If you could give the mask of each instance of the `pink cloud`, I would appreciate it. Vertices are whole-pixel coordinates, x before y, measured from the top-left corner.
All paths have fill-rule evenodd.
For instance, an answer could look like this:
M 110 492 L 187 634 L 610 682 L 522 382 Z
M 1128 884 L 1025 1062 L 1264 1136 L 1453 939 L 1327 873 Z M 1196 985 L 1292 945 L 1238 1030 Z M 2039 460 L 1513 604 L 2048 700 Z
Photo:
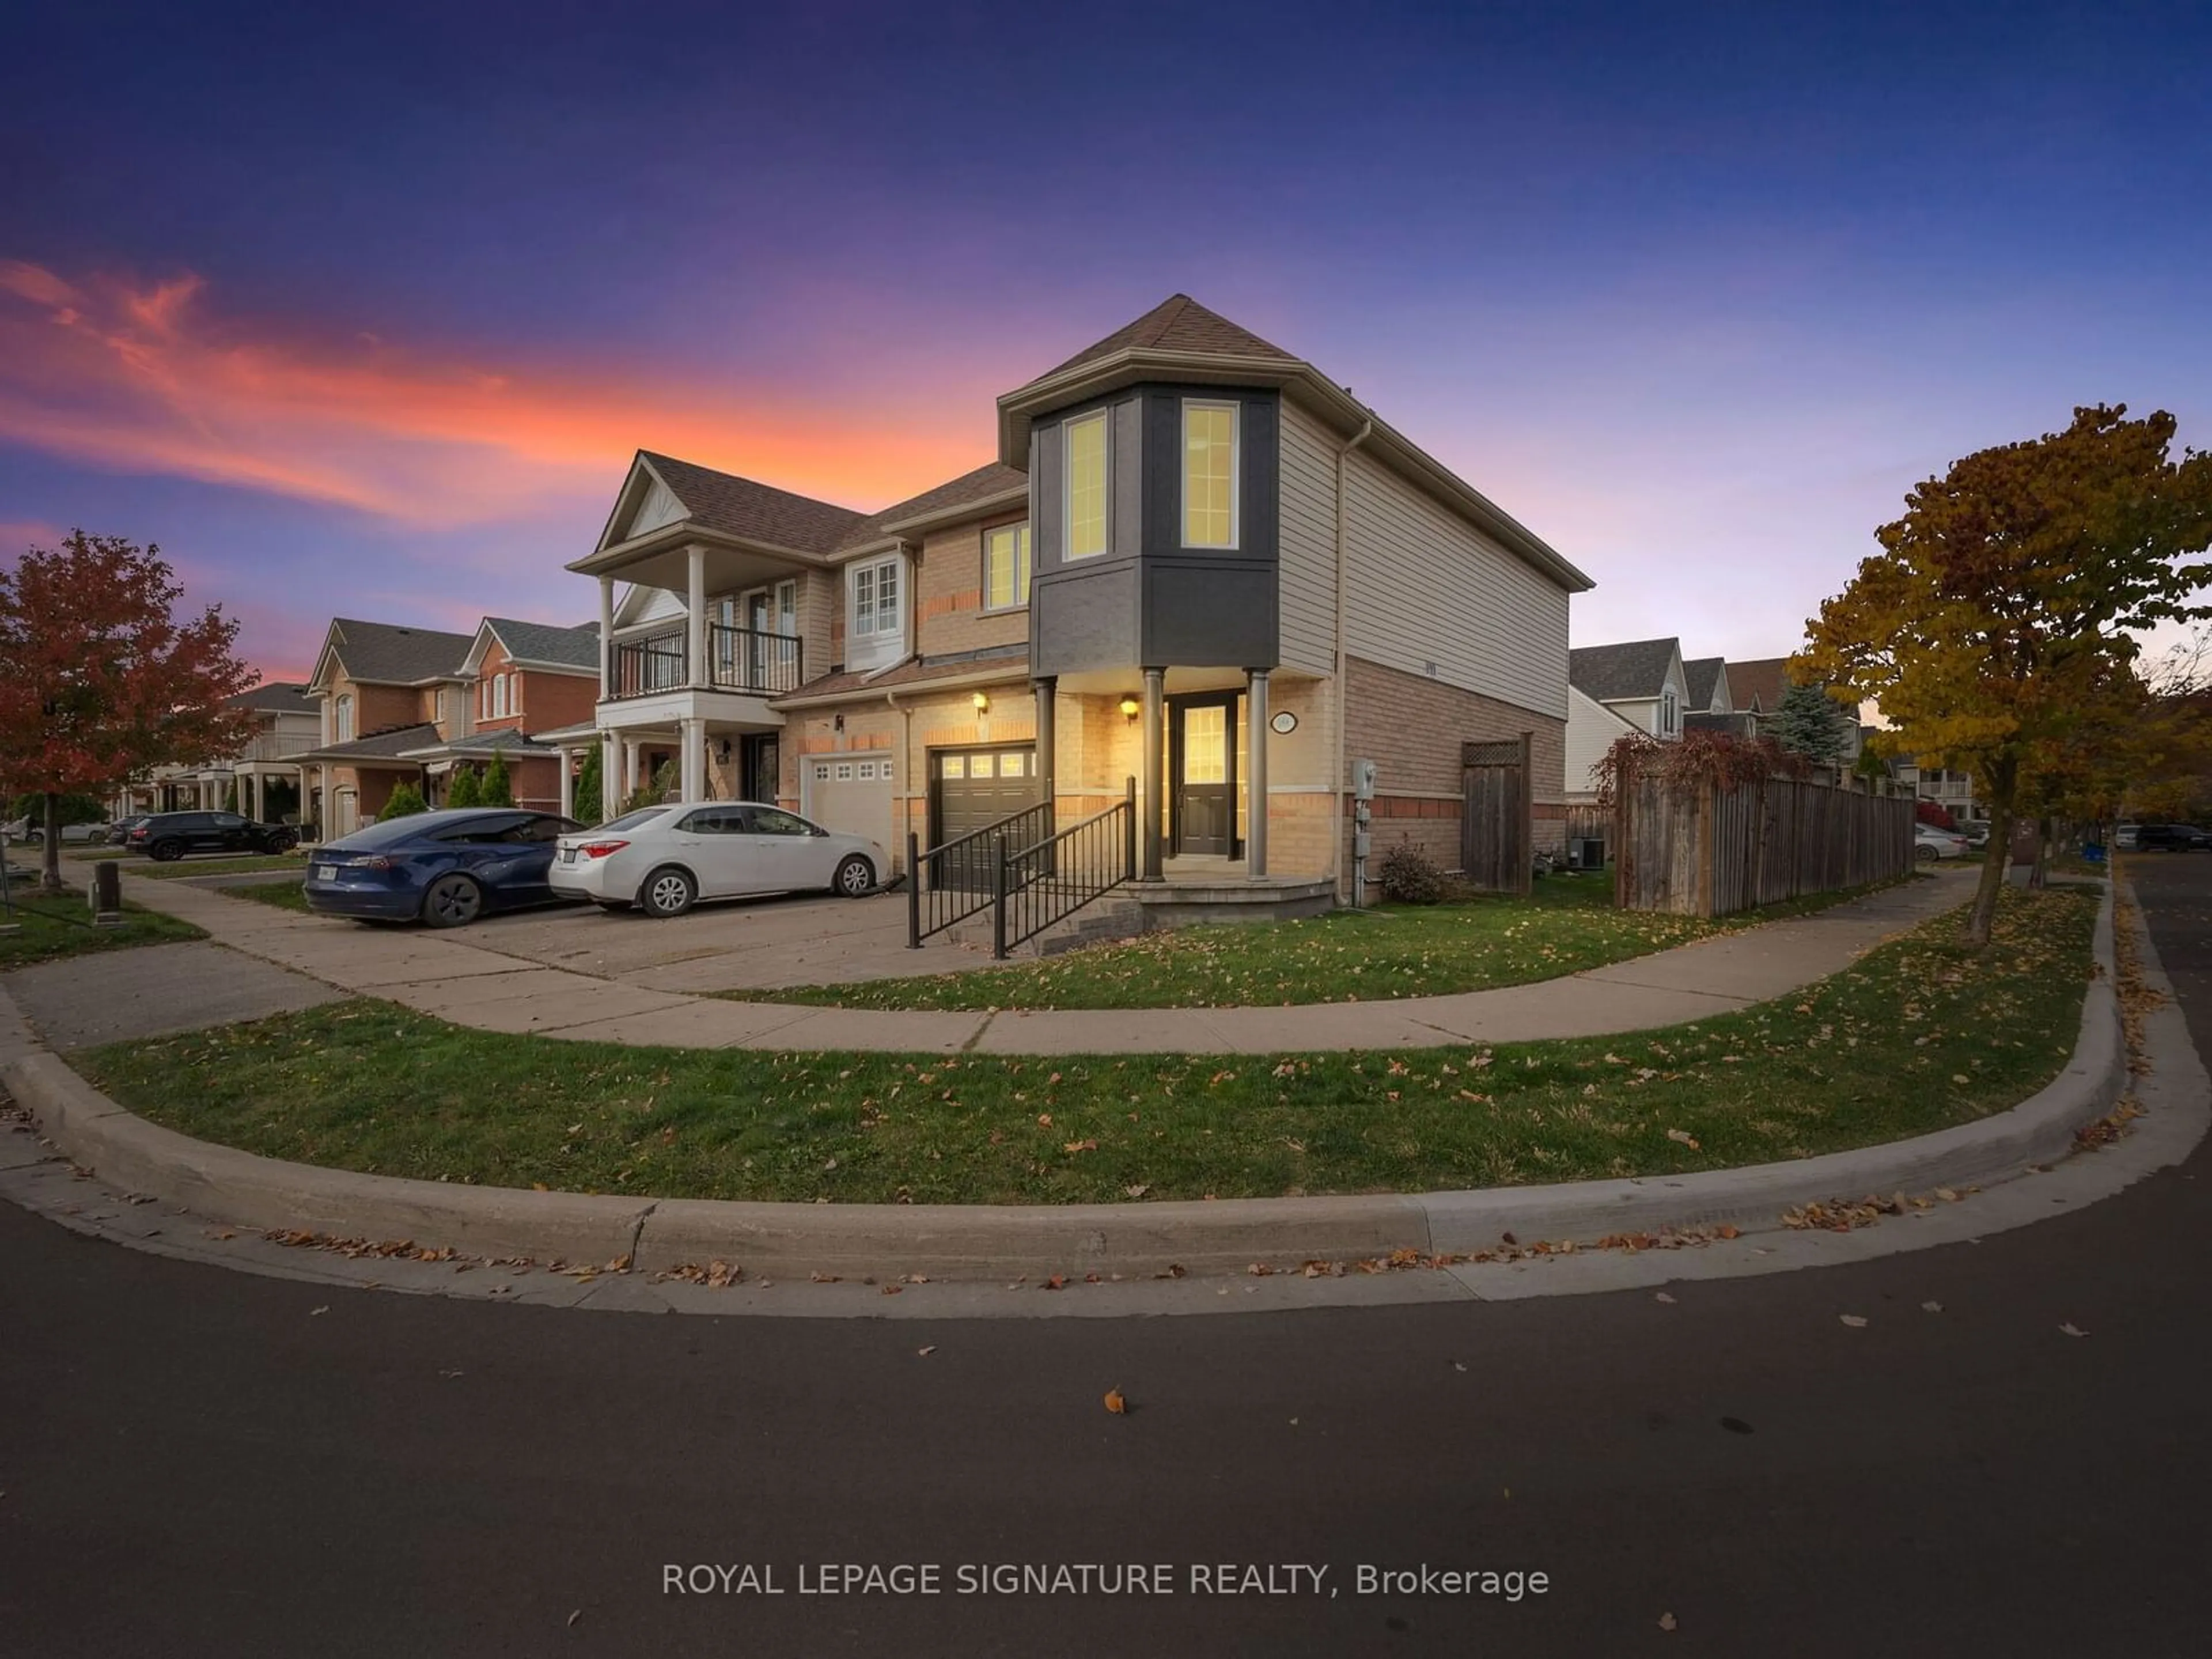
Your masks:
M 0 439 L 112 470 L 184 477 L 343 507 L 412 526 L 451 527 L 493 522 L 562 500 L 609 498 L 633 449 L 653 447 L 866 508 L 949 478 L 986 459 L 974 430 L 969 438 L 785 392 L 712 386 L 645 368 L 627 379 L 592 368 L 460 362 L 353 331 L 307 338 L 264 319 L 220 315 L 197 275 L 151 283 L 101 275 L 70 279 L 34 264 L 0 260 Z

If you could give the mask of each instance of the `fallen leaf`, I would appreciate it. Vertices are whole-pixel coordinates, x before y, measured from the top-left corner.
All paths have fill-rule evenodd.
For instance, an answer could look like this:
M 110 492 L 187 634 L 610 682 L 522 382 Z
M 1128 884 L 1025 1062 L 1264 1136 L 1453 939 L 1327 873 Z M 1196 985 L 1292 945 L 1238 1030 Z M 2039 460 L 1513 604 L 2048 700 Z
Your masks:
M 329 1311 L 329 1308 L 327 1304 L 313 1308 L 311 1311 L 310 1316 L 323 1315 Z
M 1126 1414 L 1127 1408 L 1126 1398 L 1118 1387 L 1109 1390 L 1103 1397 L 1104 1408 L 1111 1414 Z
M 1846 1314 L 1839 1316 L 1840 1322 L 1850 1328 L 1858 1328 L 1866 1327 L 1869 1322 L 1865 1317 L 1855 1315 Z
M 574 1626 L 581 1618 L 581 1609 L 572 1611 L 566 1621 L 567 1626 L 571 1627 Z
M 1662 1291 L 1656 1293 L 1654 1299 L 1662 1304 L 1674 1304 L 1677 1299 L 1669 1293 Z
M 1924 1302 L 1921 1304 L 1923 1310 L 1929 1313 L 1941 1313 L 1943 1305 L 1938 1301 L 1929 1300 Z
M 902 1293 L 903 1286 L 895 1284 L 885 1284 L 880 1287 L 881 1294 L 887 1296 L 896 1295 Z
M 1054 1274 L 1045 1280 L 1041 1288 L 1048 1291 L 1058 1291 L 1063 1288 L 1066 1281 L 1064 1275 Z
M 2086 1331 L 2077 1328 L 2070 1322 L 2063 1322 L 2058 1328 L 2061 1332 L 2073 1337 L 2083 1337 L 2089 1334 Z
M 1671 1612 L 1662 1613 L 1657 1621 L 1659 1626 L 1662 1631 L 1672 1632 L 1677 1629 L 1677 1620 Z
M 1083 1152 L 1097 1150 L 1097 1144 L 1095 1139 L 1086 1139 L 1082 1140 L 1067 1142 L 1064 1146 L 1064 1152 L 1071 1154 Z
M 1463 1373 L 1467 1371 L 1468 1368 L 1464 1363 L 1455 1360 L 1451 1362 L 1453 1368 L 1455 1371 Z
M 1687 1132 L 1674 1128 L 1669 1128 L 1666 1132 L 1666 1139 L 1694 1150 L 1699 1149 L 1699 1142 Z
M 1149 1192 L 1149 1183 L 1136 1183 L 1125 1188 L 1125 1196 L 1133 1199 L 1141 1199 Z
M 927 1357 L 934 1353 L 937 1350 L 936 1345 L 928 1345 L 917 1349 L 918 1357 Z

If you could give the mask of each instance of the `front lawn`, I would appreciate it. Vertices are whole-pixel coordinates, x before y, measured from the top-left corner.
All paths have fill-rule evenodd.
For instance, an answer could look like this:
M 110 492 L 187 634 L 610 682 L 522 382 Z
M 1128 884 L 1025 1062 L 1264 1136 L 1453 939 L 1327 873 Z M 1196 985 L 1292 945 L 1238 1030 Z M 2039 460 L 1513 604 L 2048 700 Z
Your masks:
M 499 1185 L 721 1199 L 997 1203 L 1103 1201 L 1447 1188 L 1677 1172 L 1808 1156 L 1922 1133 L 2008 1108 L 2055 1076 L 2070 1054 L 2089 967 L 2094 893 L 2005 891 L 1991 947 L 1978 953 L 1961 944 L 1960 912 L 1933 919 L 1821 983 L 1770 1004 L 1690 1025 L 1599 1040 L 1307 1055 L 959 1057 L 635 1048 L 467 1030 L 368 999 L 195 1034 L 100 1048 L 74 1062 L 129 1109 L 185 1133 L 268 1155 L 385 1174 Z
M 82 953 L 153 944 L 205 939 L 205 932 L 189 923 L 125 903 L 122 925 L 110 927 L 94 927 L 85 896 L 80 893 L 58 897 L 30 891 L 26 884 L 13 889 L 13 915 L 0 915 L 0 921 L 17 923 L 16 932 L 0 933 L 0 971 Z
M 295 872 L 305 879 L 307 863 L 303 856 L 295 853 L 269 854 L 226 854 L 189 857 L 168 863 L 158 863 L 133 854 L 137 861 L 127 867 L 132 876 L 159 879 L 170 879 L 284 871 Z
M 1715 920 L 1615 909 L 1608 877 L 1558 875 L 1537 880 L 1529 900 L 1487 896 L 1446 904 L 1343 910 L 1289 922 L 1191 927 L 1094 946 L 1038 961 L 940 975 L 798 988 L 745 988 L 719 993 L 732 999 L 883 1009 L 969 1010 L 1101 1009 L 1285 1005 L 1401 999 L 1498 988 L 1559 977 L 1863 896 L 1872 888 L 1832 893 Z

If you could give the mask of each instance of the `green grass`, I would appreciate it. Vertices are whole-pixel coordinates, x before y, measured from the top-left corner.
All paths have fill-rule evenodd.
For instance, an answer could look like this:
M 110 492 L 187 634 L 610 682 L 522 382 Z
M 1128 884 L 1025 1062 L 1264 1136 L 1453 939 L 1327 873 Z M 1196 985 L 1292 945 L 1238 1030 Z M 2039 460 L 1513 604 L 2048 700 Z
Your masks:
M 1392 906 L 1285 922 L 1190 927 L 1068 952 L 1036 962 L 939 975 L 796 988 L 743 988 L 718 994 L 733 1000 L 815 1004 L 872 1009 L 1041 1010 L 1295 1005 L 1430 996 L 1527 983 L 1595 968 L 1862 896 L 1872 888 L 1827 894 L 1715 920 L 1615 909 L 1609 878 L 1557 875 L 1539 881 L 1528 900 L 1490 896 L 1426 907 Z
M 191 857 L 161 865 L 146 858 L 130 867 L 132 876 L 164 879 L 282 871 L 294 871 L 305 878 L 307 860 L 297 853 L 260 855 L 234 855 L 217 857 Z
M 0 921 L 12 921 L 19 925 L 15 933 L 0 934 L 0 970 L 87 953 L 145 945 L 205 939 L 205 932 L 189 923 L 126 903 L 123 925 L 112 927 L 93 927 L 86 899 L 81 892 L 58 897 L 29 892 L 27 887 L 15 887 L 13 916 L 0 915 Z
M 1801 994 L 1696 1024 L 1599 1040 L 1307 1055 L 991 1057 L 650 1049 L 471 1031 L 367 999 L 234 1027 L 94 1050 L 75 1062 L 124 1104 L 179 1131 L 264 1154 L 385 1174 L 508 1186 L 732 1199 L 854 1201 L 1061 1202 L 1431 1189 L 1676 1172 L 1807 1156 L 1918 1134 L 2010 1107 L 2057 1073 L 2071 1051 L 2088 966 L 2096 896 L 2058 890 L 2004 894 L 1993 946 L 1978 953 L 1960 943 L 1959 912 L 1934 919 Z

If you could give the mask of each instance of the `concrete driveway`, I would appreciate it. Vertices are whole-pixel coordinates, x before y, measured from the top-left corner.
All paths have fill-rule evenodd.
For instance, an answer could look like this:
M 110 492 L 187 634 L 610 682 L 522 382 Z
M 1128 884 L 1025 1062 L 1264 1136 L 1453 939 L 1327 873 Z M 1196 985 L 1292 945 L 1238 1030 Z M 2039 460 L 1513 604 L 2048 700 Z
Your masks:
M 834 982 L 956 970 L 988 963 L 988 951 L 932 939 L 919 951 L 906 949 L 907 903 L 902 892 L 851 899 L 809 895 L 709 903 L 675 920 L 653 920 L 638 912 L 604 913 L 589 907 L 562 907 L 486 918 L 460 935 L 471 945 L 565 969 L 611 978 L 650 989 L 691 993 Z

